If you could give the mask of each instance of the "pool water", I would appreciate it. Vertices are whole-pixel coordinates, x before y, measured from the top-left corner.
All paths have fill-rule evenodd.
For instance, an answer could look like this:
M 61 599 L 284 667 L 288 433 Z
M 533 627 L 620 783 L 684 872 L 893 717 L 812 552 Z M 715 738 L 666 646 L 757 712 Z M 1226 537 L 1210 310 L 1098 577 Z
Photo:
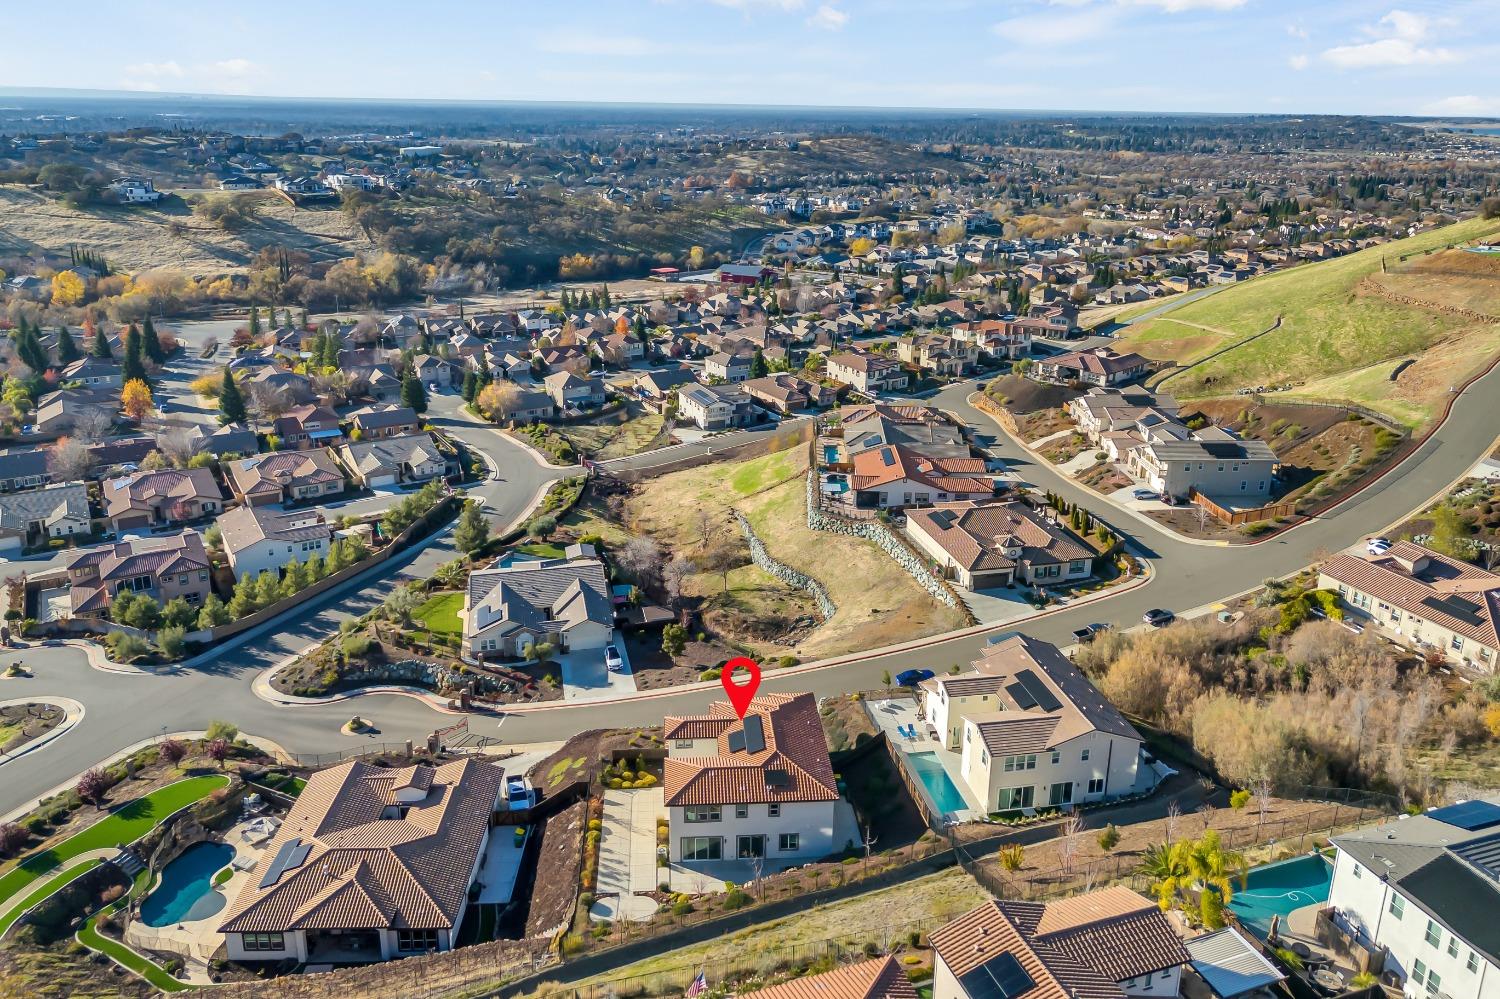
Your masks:
M 837 463 L 839 459 L 839 448 L 835 445 L 823 445 L 824 464 L 828 464 Z
M 161 873 L 159 885 L 141 903 L 141 918 L 146 925 L 154 927 L 172 926 L 182 922 L 207 918 L 221 910 L 226 903 L 225 896 L 213 890 L 212 880 L 215 874 L 229 864 L 235 854 L 234 847 L 223 843 L 203 842 L 191 846 L 166 866 Z
M 1321 855 L 1310 855 L 1252 869 L 1243 889 L 1236 885 L 1229 906 L 1243 923 L 1262 941 L 1269 935 L 1272 917 L 1280 914 L 1283 927 L 1289 913 L 1305 906 L 1325 903 L 1329 895 L 1332 872 L 1331 865 Z
M 950 779 L 935 753 L 931 752 L 908 754 L 907 758 L 937 809 L 944 814 L 961 811 L 970 807 L 963 796 Z

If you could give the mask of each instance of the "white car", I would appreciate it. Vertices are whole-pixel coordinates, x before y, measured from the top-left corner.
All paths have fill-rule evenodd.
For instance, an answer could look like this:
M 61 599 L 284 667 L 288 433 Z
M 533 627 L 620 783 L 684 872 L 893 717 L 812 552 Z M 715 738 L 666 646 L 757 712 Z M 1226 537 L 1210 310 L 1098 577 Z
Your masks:
M 1384 555 L 1391 547 L 1391 542 L 1387 539 L 1382 537 L 1370 538 L 1367 544 L 1367 554 L 1374 556 Z
M 613 644 L 606 646 L 605 653 L 605 663 L 606 667 L 609 672 L 619 672 L 623 670 L 623 660 L 617 648 Z

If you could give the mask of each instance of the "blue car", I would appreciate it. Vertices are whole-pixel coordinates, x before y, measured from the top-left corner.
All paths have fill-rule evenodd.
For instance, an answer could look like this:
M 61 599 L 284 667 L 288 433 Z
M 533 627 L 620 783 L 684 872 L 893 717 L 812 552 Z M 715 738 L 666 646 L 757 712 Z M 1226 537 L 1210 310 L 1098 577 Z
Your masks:
M 895 678 L 897 685 L 903 687 L 913 687 L 935 676 L 934 671 L 925 669 L 910 669 L 898 673 Z

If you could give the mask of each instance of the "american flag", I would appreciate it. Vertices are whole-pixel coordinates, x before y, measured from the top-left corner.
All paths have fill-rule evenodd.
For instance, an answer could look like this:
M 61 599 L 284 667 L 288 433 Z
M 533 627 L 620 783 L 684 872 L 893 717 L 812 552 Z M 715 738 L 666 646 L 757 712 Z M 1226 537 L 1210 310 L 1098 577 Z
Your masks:
M 694 979 L 685 993 L 686 999 L 693 999 L 707 991 L 708 987 L 705 973 L 700 971 Z

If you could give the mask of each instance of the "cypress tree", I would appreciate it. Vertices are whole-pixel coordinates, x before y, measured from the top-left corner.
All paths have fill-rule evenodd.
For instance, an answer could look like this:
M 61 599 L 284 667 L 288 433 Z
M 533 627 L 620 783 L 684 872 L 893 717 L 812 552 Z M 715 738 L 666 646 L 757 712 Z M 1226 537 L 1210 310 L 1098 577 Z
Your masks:
M 478 390 L 476 374 L 473 369 L 468 369 L 465 373 L 462 385 L 462 396 L 466 402 L 472 403 L 477 396 Z
M 95 357 L 103 359 L 112 359 L 112 353 L 108 339 L 102 327 L 98 327 L 95 332 L 92 347 L 92 352 Z
M 64 325 L 59 328 L 58 343 L 58 356 L 60 363 L 67 365 L 81 357 L 81 352 L 68 327 Z
M 219 400 L 221 424 L 238 423 L 246 420 L 246 409 L 244 399 L 238 384 L 229 368 L 225 366 Z
M 143 345 L 146 356 L 155 364 L 160 365 L 166 361 L 166 354 L 159 341 L 152 318 L 148 315 L 144 321 L 142 332 Z
M 401 393 L 402 404 L 419 414 L 425 413 L 428 407 L 426 392 L 419 378 L 412 372 L 403 377 Z
M 249 307 L 248 333 L 254 339 L 259 336 L 261 329 L 258 307 L 253 303 Z
M 122 365 L 122 381 L 127 382 L 138 379 L 143 381 L 147 380 L 146 372 L 144 367 L 142 337 L 138 328 L 133 324 L 127 328 L 125 340 L 125 355 Z

